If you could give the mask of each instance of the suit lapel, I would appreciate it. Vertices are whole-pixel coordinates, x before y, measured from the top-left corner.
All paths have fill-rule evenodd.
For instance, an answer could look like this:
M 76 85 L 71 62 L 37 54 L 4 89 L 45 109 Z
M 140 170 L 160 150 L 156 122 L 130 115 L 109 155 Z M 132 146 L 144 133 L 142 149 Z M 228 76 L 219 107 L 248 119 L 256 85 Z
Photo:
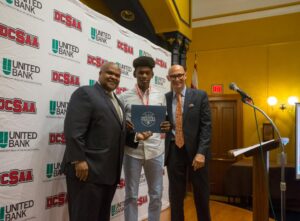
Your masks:
M 124 124 L 125 126 L 126 118 L 125 113 L 123 105 L 120 100 L 119 100 L 117 96 L 115 96 L 116 99 L 118 103 L 121 108 L 122 114 L 122 122 L 120 122 L 123 128 Z
M 173 93 L 172 91 L 166 94 L 167 107 L 167 111 L 169 119 L 169 120 L 171 123 L 172 124 L 174 123 L 172 111 L 172 105 Z
M 103 89 L 97 82 L 94 86 L 97 91 L 100 92 L 101 95 L 105 101 L 107 105 L 110 109 L 117 120 L 120 124 L 121 125 L 123 124 L 120 121 L 120 119 L 118 115 L 112 102 L 109 97 L 106 93 L 104 89 Z M 118 102 L 120 105 L 119 99 Z M 123 108 L 122 111 L 123 113 Z

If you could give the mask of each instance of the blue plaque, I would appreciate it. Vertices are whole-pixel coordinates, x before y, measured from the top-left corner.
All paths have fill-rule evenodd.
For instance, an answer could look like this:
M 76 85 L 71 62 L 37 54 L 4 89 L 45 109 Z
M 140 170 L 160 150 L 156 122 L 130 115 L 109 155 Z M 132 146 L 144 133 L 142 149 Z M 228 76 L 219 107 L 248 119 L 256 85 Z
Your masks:
M 149 106 L 143 105 L 132 105 L 131 110 L 131 120 L 134 126 L 134 131 L 137 132 L 141 132 L 150 131 L 154 133 L 160 133 L 161 131 L 160 126 L 161 122 L 165 121 L 166 117 L 166 106 L 162 106 L 148 105 Z

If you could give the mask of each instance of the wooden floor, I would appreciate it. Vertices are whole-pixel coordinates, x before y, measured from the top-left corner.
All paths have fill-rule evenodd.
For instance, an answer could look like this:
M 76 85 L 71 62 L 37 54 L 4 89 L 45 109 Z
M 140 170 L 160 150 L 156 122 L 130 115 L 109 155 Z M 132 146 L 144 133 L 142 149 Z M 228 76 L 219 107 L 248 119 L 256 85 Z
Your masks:
M 210 203 L 211 215 L 212 221 L 252 221 L 252 212 L 248 210 L 233 206 L 223 203 L 211 200 Z M 197 221 L 197 218 L 194 205 L 193 198 L 191 195 L 188 195 L 185 200 L 184 209 L 185 217 L 185 221 Z M 161 214 L 161 221 L 170 221 L 170 209 L 165 209 Z M 270 219 L 270 221 L 273 221 L 273 219 Z

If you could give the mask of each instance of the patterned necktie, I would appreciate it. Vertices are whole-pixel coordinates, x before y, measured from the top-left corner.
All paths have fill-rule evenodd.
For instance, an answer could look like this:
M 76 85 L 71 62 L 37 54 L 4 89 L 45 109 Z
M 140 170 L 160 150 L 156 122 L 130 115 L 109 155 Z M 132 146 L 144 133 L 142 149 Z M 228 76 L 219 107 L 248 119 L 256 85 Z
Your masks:
M 109 93 L 108 94 L 110 98 L 110 100 L 111 100 L 118 115 L 120 122 L 122 122 L 122 118 L 123 119 L 121 110 L 117 100 L 116 99 L 113 93 L 113 92 Z
M 182 126 L 183 125 L 182 118 L 182 100 L 181 93 L 177 93 L 176 96 L 177 100 L 176 111 L 176 120 L 175 137 L 175 143 L 179 148 L 183 147 L 184 143 L 183 129 Z

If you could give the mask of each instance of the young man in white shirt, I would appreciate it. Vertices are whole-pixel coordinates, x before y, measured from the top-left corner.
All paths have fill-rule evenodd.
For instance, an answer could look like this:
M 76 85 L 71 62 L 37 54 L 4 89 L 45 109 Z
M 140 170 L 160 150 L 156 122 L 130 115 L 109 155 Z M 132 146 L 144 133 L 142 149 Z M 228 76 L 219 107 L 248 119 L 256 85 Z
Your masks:
M 137 203 L 141 170 L 143 167 L 148 186 L 148 192 L 150 199 L 148 210 L 148 221 L 156 221 L 160 220 L 161 202 L 163 187 L 163 179 L 164 141 L 161 137 L 160 133 L 143 132 L 143 133 L 134 134 L 134 139 L 138 141 L 137 145 L 125 146 L 125 151 L 123 167 L 124 169 L 126 186 L 125 184 L 125 221 L 138 221 L 138 207 Z M 152 57 L 142 56 L 137 58 L 133 61 L 134 71 L 134 76 L 138 82 L 132 89 L 121 94 L 119 98 L 124 106 L 126 118 L 130 125 L 131 119 L 131 105 L 165 105 L 165 95 L 149 85 L 154 74 L 153 70 L 155 63 Z M 161 130 L 166 131 L 170 129 L 169 122 L 163 122 L 161 126 Z

